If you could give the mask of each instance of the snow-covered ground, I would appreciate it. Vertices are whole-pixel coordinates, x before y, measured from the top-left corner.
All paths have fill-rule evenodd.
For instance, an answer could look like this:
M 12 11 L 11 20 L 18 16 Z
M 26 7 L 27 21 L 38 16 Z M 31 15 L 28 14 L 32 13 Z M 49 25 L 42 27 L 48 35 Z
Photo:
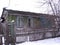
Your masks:
M 18 44 L 16 45 L 60 45 L 60 37 L 56 37 L 58 38 L 53 38 L 41 40 L 38 41 L 26 42 Z

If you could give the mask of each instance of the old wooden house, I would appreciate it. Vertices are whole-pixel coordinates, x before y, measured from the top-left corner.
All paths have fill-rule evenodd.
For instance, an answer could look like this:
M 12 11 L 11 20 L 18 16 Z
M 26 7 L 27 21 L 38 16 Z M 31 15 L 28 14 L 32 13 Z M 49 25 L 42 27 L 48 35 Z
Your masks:
M 44 14 L 40 13 L 36 13 L 30 12 L 21 11 L 6 9 L 4 7 L 3 12 L 1 18 L 4 18 L 6 20 L 2 23 L 5 24 L 5 27 L 2 28 L 4 28 L 3 33 L 4 31 L 4 37 L 6 38 L 6 42 L 10 43 L 18 43 L 28 41 L 33 41 L 47 38 L 51 38 L 55 37 L 60 36 L 60 26 L 59 28 L 60 22 L 60 17 L 55 15 Z M 14 44 L 14 45 L 15 45 L 16 44 Z
M 1 21 L 0 23 L 0 45 L 2 45 L 2 37 L 3 31 Z

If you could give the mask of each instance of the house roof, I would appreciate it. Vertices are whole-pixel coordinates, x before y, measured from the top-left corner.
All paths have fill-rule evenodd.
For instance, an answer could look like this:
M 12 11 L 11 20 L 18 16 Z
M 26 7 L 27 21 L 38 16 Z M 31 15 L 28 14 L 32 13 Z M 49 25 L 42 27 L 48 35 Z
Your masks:
M 41 15 L 45 15 L 50 16 L 48 15 L 52 16 L 56 16 L 58 15 L 53 15 L 40 13 L 29 12 L 23 11 L 14 10 L 3 8 L 2 17 L 4 13 L 4 11 L 7 11 L 10 15 L 10 13 L 13 14 L 13 13 L 18 14 L 30 15 L 38 15 L 36 16 Z

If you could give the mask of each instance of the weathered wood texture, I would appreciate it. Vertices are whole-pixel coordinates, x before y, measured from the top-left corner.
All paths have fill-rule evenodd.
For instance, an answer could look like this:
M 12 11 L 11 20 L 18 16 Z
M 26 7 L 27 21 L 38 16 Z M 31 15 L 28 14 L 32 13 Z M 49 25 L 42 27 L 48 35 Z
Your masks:
M 1 22 L 0 23 L 0 45 L 2 45 L 2 40 L 3 28 Z
M 35 40 L 45 39 L 45 38 L 53 38 L 54 37 L 60 36 L 60 27 L 59 26 L 60 26 L 60 17 L 59 16 L 55 16 L 55 15 L 49 15 L 49 14 L 39 14 L 40 13 L 24 12 L 24 11 L 15 11 L 15 10 L 8 10 L 8 9 L 6 9 L 3 11 L 2 17 L 4 17 L 6 20 L 4 20 L 6 21 L 5 23 L 8 24 L 6 25 L 6 33 L 3 33 L 7 35 L 4 35 L 6 37 L 6 39 L 8 41 L 7 43 L 13 43 L 15 45 L 16 41 L 18 44 L 19 42 L 25 42 L 25 41 L 35 41 Z M 19 24 L 17 22 L 20 21 Z M 46 22 L 48 22 L 48 23 L 46 23 Z M 17 24 L 19 25 L 17 26 Z M 52 21 L 50 22 L 50 21 Z M 47 25 L 47 24 L 49 24 Z M 48 21 L 47 21 L 48 20 Z M 7 22 L 7 23 L 6 22 Z M 45 23 L 44 22 L 45 22 Z M 17 23 L 17 24 L 16 23 Z M 21 25 L 21 26 L 20 25 Z M 20 26 L 20 27 L 19 26 Z M 7 28 L 8 27 L 8 28 Z M 8 38 L 8 39 L 7 39 Z
M 32 30 L 31 28 L 31 31 L 19 30 L 15 31 L 19 33 L 16 33 L 16 37 L 21 37 L 18 39 L 22 39 L 17 41 L 17 42 L 21 41 L 19 42 L 29 41 L 33 41 L 43 39 L 47 38 L 51 38 L 56 37 L 60 35 L 60 31 L 55 30 L 57 31 L 55 31 L 52 29 L 51 28 L 49 32 L 49 28 L 47 31 L 39 31 L 44 29 L 41 29 L 37 30 L 39 29 Z

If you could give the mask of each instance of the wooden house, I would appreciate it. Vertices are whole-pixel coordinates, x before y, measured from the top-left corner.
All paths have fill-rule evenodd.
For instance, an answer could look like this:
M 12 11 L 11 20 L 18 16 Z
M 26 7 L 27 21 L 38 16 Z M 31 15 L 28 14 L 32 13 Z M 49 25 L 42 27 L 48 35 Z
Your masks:
M 4 29 L 5 33 L 3 34 L 6 34 L 5 37 L 6 38 L 9 44 L 10 43 L 12 42 L 15 43 L 18 42 L 16 43 L 28 41 L 33 41 L 47 38 L 51 38 L 55 37 L 60 36 L 60 29 L 59 25 L 60 21 L 59 23 L 60 19 L 60 17 L 55 15 L 44 14 L 40 13 L 36 13 L 30 12 L 21 11 L 6 9 L 4 7 L 3 12 L 1 17 L 2 19 L 2 17 L 6 20 L 2 23 L 5 24 L 5 28 L 4 26 L 5 30 Z M 11 40 L 8 40 L 9 38 Z M 7 39 L 7 38 L 8 38 L 8 39 Z
M 3 34 L 1 23 L 0 24 L 0 45 L 2 45 L 2 32 Z

